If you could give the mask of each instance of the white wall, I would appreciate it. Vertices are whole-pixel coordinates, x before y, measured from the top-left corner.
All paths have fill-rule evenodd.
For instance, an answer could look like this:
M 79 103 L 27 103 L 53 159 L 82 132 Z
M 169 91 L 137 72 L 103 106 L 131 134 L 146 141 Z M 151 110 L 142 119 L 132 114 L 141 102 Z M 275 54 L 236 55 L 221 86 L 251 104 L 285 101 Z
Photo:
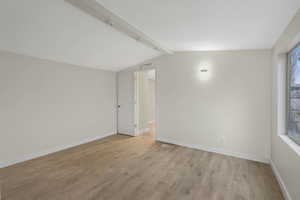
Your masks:
M 299 188 L 300 182 L 300 154 L 297 154 L 295 150 L 290 146 L 294 143 L 285 137 L 286 132 L 285 125 L 285 100 L 286 96 L 285 85 L 285 79 L 286 75 L 285 72 L 287 65 L 286 55 L 296 44 L 300 42 L 300 10 L 298 13 L 277 42 L 272 52 L 273 87 L 272 100 L 273 98 L 272 107 L 272 136 L 271 147 L 272 145 L 271 157 L 274 167 L 278 170 L 278 174 L 285 188 L 284 193 L 292 200 L 296 200 L 300 199 L 300 192 Z M 300 147 L 297 145 L 294 146 L 298 147 L 300 153 Z
M 250 159 L 268 162 L 270 153 L 271 111 L 271 75 L 270 58 L 271 52 L 268 50 L 255 50 L 251 51 L 234 51 L 198 52 L 176 53 L 170 56 L 162 57 L 154 62 L 157 67 L 157 97 L 158 105 L 157 138 L 160 140 L 192 147 L 225 153 Z M 206 66 L 210 77 L 204 77 L 200 75 L 200 67 Z
M 148 82 L 147 75 L 146 71 L 142 71 L 138 73 L 138 90 L 139 114 L 139 128 L 142 129 L 146 128 L 147 127 L 148 119 Z
M 139 125 L 140 129 L 144 129 L 148 127 L 149 122 L 154 121 L 155 115 L 155 81 L 150 79 L 149 80 L 148 71 L 146 70 L 144 71 L 140 71 L 139 74 L 138 78 L 139 78 L 138 84 L 139 90 Z
M 157 71 L 156 90 L 156 125 L 157 139 L 163 141 L 227 154 L 265 162 L 269 162 L 270 152 L 271 112 L 271 50 L 254 50 L 252 51 L 231 51 L 193 52 L 177 53 L 148 61 L 153 63 Z M 199 74 L 201 66 L 207 66 L 210 79 L 205 81 Z M 135 66 L 118 73 L 122 74 L 139 70 L 139 66 Z
M 9 164 L 38 155 L 60 149 L 60 148 L 108 135 L 116 132 L 116 114 L 115 110 L 116 100 L 116 74 L 112 72 L 81 67 L 28 57 L 4 52 L 0 52 L 0 132 L 1 136 L 0 143 L 0 164 L 4 165 Z
M 156 109 L 155 104 L 155 80 L 151 79 L 148 79 L 149 87 L 148 86 L 149 90 L 149 113 L 148 122 L 154 122 L 155 120 L 155 113 Z

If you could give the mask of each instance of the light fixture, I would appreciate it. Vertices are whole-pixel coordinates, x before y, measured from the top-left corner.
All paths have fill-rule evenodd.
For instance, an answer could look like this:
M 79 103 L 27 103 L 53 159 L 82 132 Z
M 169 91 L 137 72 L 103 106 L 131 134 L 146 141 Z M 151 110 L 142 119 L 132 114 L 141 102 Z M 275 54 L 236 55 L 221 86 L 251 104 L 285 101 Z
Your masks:
M 200 66 L 199 72 L 198 75 L 199 80 L 204 81 L 206 81 L 210 79 L 211 77 L 211 73 L 207 66 Z

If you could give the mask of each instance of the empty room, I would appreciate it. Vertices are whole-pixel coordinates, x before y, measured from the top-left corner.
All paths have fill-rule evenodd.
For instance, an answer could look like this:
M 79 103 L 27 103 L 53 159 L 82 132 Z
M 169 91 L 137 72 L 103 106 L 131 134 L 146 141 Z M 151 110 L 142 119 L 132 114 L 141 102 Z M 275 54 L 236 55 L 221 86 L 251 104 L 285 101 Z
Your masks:
M 0 200 L 300 200 L 300 0 L 167 0 L 161 1 L 139 0 L 0 0 Z

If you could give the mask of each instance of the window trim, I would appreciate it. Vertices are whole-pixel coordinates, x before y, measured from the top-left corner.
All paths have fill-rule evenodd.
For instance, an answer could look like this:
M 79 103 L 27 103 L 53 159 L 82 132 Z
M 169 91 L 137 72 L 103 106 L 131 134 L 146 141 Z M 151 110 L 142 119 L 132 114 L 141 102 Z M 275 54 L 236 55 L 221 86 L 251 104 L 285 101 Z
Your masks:
M 290 71 L 291 57 L 290 55 L 295 49 L 300 48 L 300 42 L 293 47 L 293 48 L 287 52 L 287 56 L 286 79 L 286 85 L 285 100 L 286 98 L 285 113 L 286 117 L 285 122 L 286 123 L 285 128 L 285 134 L 279 134 L 279 135 L 283 141 L 287 143 L 292 149 L 296 151 L 296 152 L 300 157 L 300 144 L 299 144 L 292 139 L 288 134 L 288 126 L 289 120 L 290 96 L 289 91 L 290 93 Z M 297 84 L 293 87 L 300 87 L 300 84 Z
M 296 143 L 286 134 L 279 134 L 279 137 L 293 150 L 298 154 L 299 157 L 300 155 L 300 146 Z

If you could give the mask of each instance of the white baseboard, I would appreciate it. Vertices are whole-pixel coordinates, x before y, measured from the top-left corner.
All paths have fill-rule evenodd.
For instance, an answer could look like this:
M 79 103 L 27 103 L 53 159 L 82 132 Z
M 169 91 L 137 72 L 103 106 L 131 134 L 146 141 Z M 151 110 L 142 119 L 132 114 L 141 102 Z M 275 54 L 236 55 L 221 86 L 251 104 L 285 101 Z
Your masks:
M 110 133 L 100 136 L 99 136 L 87 138 L 79 142 L 75 142 L 70 144 L 59 146 L 40 152 L 28 154 L 16 159 L 0 163 L 0 168 L 8 167 L 9 166 L 19 163 L 37 158 L 43 156 L 53 153 L 63 150 L 73 147 L 83 144 L 91 142 L 97 140 L 116 134 L 117 133 Z
M 257 155 L 252 155 L 241 153 L 228 151 L 223 149 L 212 148 L 196 145 L 186 144 L 177 142 L 177 141 L 166 139 L 161 138 L 157 138 L 156 140 L 164 143 L 168 143 L 186 147 L 196 149 L 205 151 L 210 152 L 221 154 L 234 157 L 260 162 L 269 164 L 269 159 L 256 156 Z
M 135 132 L 118 132 L 117 134 L 131 136 L 135 136 L 134 133 Z
M 270 164 L 273 171 L 277 180 L 279 183 L 281 189 L 283 193 L 284 199 L 287 200 L 292 200 L 292 199 L 283 180 L 277 168 L 272 160 L 270 160 Z

